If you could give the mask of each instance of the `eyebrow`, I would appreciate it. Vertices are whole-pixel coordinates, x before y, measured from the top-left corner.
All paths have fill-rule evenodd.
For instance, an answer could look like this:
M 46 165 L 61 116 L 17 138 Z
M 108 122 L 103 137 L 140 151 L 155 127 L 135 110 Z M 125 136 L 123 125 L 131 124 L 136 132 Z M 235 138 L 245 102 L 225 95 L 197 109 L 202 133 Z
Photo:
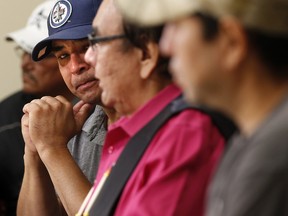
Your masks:
M 92 27 L 92 32 L 90 32 L 94 35 L 92 36 L 96 36 L 98 34 L 99 36 L 99 30 L 97 26 L 96 27 Z
M 72 47 L 75 47 L 73 48 L 78 47 L 85 46 L 89 45 L 88 38 L 86 38 L 82 39 L 71 40 L 72 42 Z M 60 44 L 58 45 L 52 45 L 51 48 L 51 52 L 54 53 L 59 52 L 65 49 L 66 45 L 62 45 Z M 70 46 L 69 44 L 68 47 Z
M 59 45 L 57 46 L 52 46 L 51 48 L 51 52 L 57 52 L 61 51 L 64 47 L 65 46 L 61 46 Z

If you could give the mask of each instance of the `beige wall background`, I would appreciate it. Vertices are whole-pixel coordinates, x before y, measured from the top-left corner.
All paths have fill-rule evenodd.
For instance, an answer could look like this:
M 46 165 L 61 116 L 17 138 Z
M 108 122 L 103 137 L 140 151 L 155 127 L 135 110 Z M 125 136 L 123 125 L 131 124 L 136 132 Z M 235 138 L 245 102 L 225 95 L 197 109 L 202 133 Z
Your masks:
M 14 51 L 15 43 L 11 42 L 7 42 L 5 39 L 5 35 L 10 32 L 17 30 L 25 26 L 28 18 L 31 13 L 35 7 L 39 4 L 45 0 L 18 0 L 14 1 L 4 0 L 0 0 L 0 56 L 0 62 L 1 66 L 0 75 L 0 101 L 9 95 L 18 90 L 22 88 L 21 81 L 21 77 L 20 62 L 17 56 Z

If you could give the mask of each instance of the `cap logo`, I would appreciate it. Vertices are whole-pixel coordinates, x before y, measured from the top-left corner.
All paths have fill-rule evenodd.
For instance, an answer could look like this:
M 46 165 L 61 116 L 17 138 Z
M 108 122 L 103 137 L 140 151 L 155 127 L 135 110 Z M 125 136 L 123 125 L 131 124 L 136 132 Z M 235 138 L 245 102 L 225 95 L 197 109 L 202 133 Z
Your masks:
M 44 9 L 42 9 L 42 10 L 37 13 L 37 14 L 31 22 L 30 25 L 34 25 L 35 26 L 39 29 L 40 29 L 42 24 L 43 24 L 43 22 L 44 20 L 46 25 L 47 19 L 48 18 L 44 13 Z
M 65 0 L 59 0 L 54 6 L 51 12 L 50 17 L 49 23 L 52 28 L 58 28 L 65 24 L 68 20 L 70 17 L 72 13 L 72 7 L 69 1 Z

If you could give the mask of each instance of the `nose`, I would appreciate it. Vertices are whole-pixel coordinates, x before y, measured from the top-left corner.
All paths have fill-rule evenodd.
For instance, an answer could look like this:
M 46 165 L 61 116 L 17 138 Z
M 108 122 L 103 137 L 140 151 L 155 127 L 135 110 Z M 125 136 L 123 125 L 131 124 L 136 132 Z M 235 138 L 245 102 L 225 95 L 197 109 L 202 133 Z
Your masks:
M 96 78 L 96 69 L 95 71 L 96 65 L 96 53 L 90 45 L 89 47 L 85 54 L 85 61 L 94 68 L 94 75 Z
M 85 54 L 85 61 L 90 65 L 95 68 L 96 64 L 96 54 L 94 50 L 93 50 L 91 46 L 89 46 L 89 47 Z
M 169 23 L 165 25 L 160 41 L 160 50 L 163 55 L 167 56 L 171 56 L 173 53 L 173 39 L 176 27 L 171 23 Z
M 70 69 L 71 73 L 76 74 L 80 74 L 86 71 L 90 68 L 90 65 L 85 62 L 84 58 L 84 54 L 85 53 L 81 54 L 74 53 L 70 55 Z

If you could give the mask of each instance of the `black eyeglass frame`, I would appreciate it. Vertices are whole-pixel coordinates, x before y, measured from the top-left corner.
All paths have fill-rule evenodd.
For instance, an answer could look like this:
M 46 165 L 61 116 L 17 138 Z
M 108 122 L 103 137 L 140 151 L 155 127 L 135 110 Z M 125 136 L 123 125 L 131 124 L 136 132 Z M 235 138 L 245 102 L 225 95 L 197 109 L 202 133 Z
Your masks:
M 124 34 L 115 35 L 107 36 L 102 36 L 104 37 L 98 36 L 98 37 L 94 35 L 93 34 L 95 33 L 90 33 L 89 35 L 88 33 L 88 38 L 89 44 L 92 48 L 94 51 L 94 45 L 98 43 L 111 41 L 113 40 L 126 38 L 126 35 Z

